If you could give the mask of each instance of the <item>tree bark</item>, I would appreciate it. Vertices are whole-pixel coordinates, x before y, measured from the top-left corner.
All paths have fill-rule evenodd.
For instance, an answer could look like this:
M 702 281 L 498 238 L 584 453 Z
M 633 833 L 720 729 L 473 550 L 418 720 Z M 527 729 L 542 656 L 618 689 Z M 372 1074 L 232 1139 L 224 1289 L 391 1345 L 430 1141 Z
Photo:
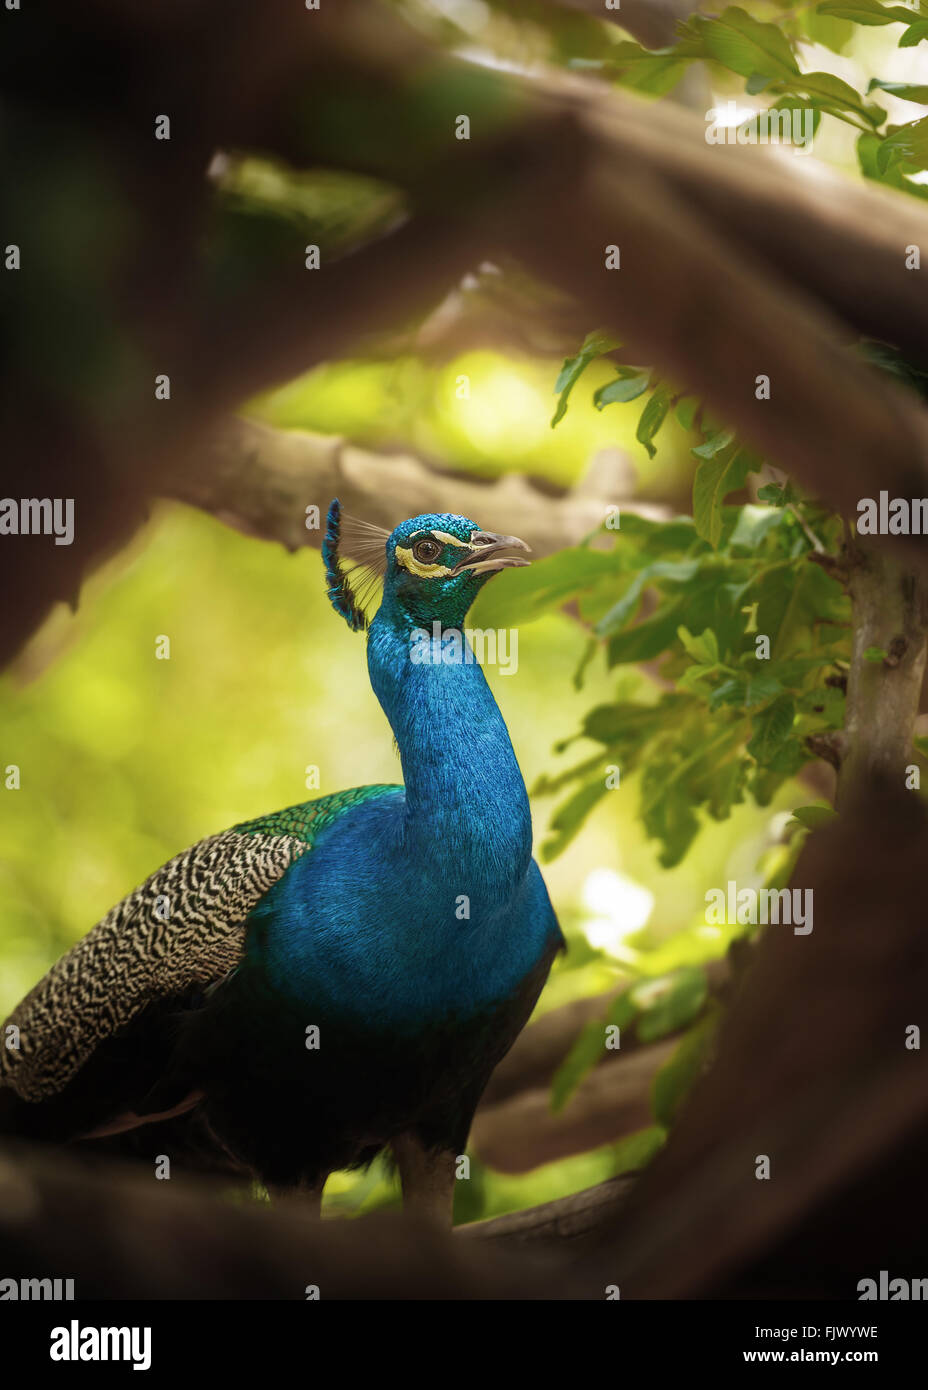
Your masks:
M 621 1176 L 563 1198 L 510 1214 L 472 1223 L 455 1228 L 455 1234 L 461 1237 L 485 1240 L 511 1247 L 551 1248 L 562 1250 L 566 1243 L 576 1242 L 594 1234 L 606 1218 L 615 1217 L 621 1210 L 634 1186 L 634 1176 Z
M 872 538 L 857 536 L 847 543 L 849 582 L 853 616 L 853 655 L 848 679 L 845 728 L 837 748 L 840 766 L 836 801 L 840 808 L 870 793 L 875 779 L 885 779 L 904 788 L 907 767 L 913 764 L 912 742 L 925 669 L 928 632 L 928 582 L 924 573 L 910 565 L 893 547 L 892 537 L 877 544 Z
M 235 418 L 213 433 L 197 455 L 196 464 L 166 468 L 158 480 L 162 496 L 194 504 L 250 535 L 279 542 L 292 551 L 302 545 L 321 546 L 328 501 L 338 495 L 345 511 L 392 530 L 400 521 L 420 513 L 449 511 L 478 518 L 485 527 L 522 537 L 538 558 L 579 542 L 602 525 L 611 507 L 661 520 L 671 513 L 661 504 L 626 499 L 628 470 L 622 468 L 622 455 L 597 467 L 588 484 L 560 494 L 513 473 L 492 481 L 436 468 L 408 454 L 376 454 L 339 438 L 302 431 L 276 430 L 256 422 Z M 308 528 L 306 510 L 311 503 L 318 508 L 322 525 Z

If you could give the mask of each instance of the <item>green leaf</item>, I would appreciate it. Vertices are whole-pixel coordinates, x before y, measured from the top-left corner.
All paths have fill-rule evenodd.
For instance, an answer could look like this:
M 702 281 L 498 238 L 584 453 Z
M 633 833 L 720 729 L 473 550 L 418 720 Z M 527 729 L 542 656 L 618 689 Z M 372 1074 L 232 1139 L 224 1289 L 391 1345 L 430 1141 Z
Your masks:
M 784 518 L 783 511 L 769 507 L 744 504 L 738 511 L 738 520 L 727 542 L 728 549 L 742 548 L 754 551 L 760 546 L 770 533 L 780 526 Z
M 719 628 L 719 621 L 732 623 L 731 601 L 726 582 L 737 569 L 728 561 L 707 556 L 676 563 L 665 563 L 661 566 L 662 574 L 658 580 L 657 566 L 650 567 L 649 579 L 655 579 L 667 591 L 665 602 L 643 622 L 610 635 L 608 650 L 609 665 L 625 662 L 650 660 L 672 644 L 677 628 L 684 619 L 698 630 L 712 625 L 722 647 L 735 635 Z
M 747 710 L 768 700 L 782 692 L 782 684 L 776 676 L 763 672 L 755 674 L 747 672 L 738 672 L 737 674 L 717 687 L 710 698 L 709 703 L 710 710 L 714 711 L 724 705 L 733 705 Z
M 669 708 L 681 703 L 679 698 L 668 693 L 662 702 L 654 705 L 645 705 L 622 701 L 611 704 L 597 706 L 586 715 L 582 724 L 582 736 L 609 746 L 628 739 L 638 743 L 651 736 L 660 725 L 673 719 Z
M 714 548 L 718 547 L 722 531 L 722 503 L 727 491 L 726 482 L 732 461 L 729 455 L 718 457 L 701 462 L 695 473 L 693 488 L 693 515 L 698 534 Z
M 928 39 L 928 21 L 922 21 L 911 24 L 904 35 L 900 38 L 898 46 L 900 48 L 914 47 L 922 41 Z
M 840 625 L 850 626 L 850 602 L 840 583 L 819 566 L 804 558 L 789 567 L 793 579 L 787 590 L 781 591 L 779 604 L 772 608 L 764 592 L 761 601 L 760 616 L 761 630 L 769 633 L 773 639 L 773 653 L 776 658 L 792 657 L 807 653 L 811 647 L 818 651 L 830 642 L 847 641 Z
M 847 19 L 857 24 L 875 26 L 900 22 L 910 22 L 913 13 L 898 6 L 888 7 L 881 4 L 876 0 L 828 0 L 817 6 L 817 13 Z
M 576 356 L 565 359 L 555 384 L 555 393 L 560 394 L 555 413 L 551 421 L 551 428 L 555 427 L 565 415 L 571 391 L 590 362 L 619 346 L 619 342 L 600 330 L 588 334 Z
M 570 1097 L 585 1077 L 599 1062 L 603 1056 L 604 1036 L 603 1025 L 598 1019 L 585 1025 L 575 1040 L 567 1056 L 554 1074 L 550 1096 L 550 1109 L 554 1114 L 562 1111 Z
M 590 813 L 607 791 L 605 776 L 601 774 L 593 781 L 580 788 L 568 801 L 561 806 L 552 818 L 549 829 L 554 833 L 543 843 L 541 853 L 543 859 L 548 862 L 561 853 L 574 838 Z
M 794 809 L 792 813 L 793 819 L 807 829 L 814 830 L 831 822 L 837 818 L 837 812 L 825 802 L 816 802 Z
M 647 1043 L 655 1041 L 681 1029 L 700 1013 L 708 997 L 708 983 L 704 970 L 695 966 L 685 966 L 667 976 L 635 983 L 628 991 L 630 1002 L 640 1011 L 636 1026 L 636 1034 L 641 1041 Z
M 884 138 L 877 153 L 877 167 L 884 173 L 890 164 L 905 163 L 923 168 L 928 167 L 928 115 L 898 127 Z
M 886 91 L 900 98 L 923 104 L 928 104 L 928 84 L 915 84 L 902 82 L 884 81 L 875 78 L 870 81 L 868 92 L 877 89 Z
M 679 401 L 674 412 L 678 422 L 686 431 L 693 428 L 695 417 L 700 405 L 699 397 L 691 396 L 686 396 Z
M 878 665 L 883 663 L 888 655 L 887 651 L 878 646 L 870 646 L 863 653 L 864 659 L 869 663 Z
M 757 763 L 763 766 L 769 764 L 791 734 L 795 716 L 795 701 L 791 695 L 782 695 L 754 717 L 752 724 L 752 736 L 747 746 L 747 750 L 755 759 Z
M 857 143 L 857 155 L 861 171 L 866 178 L 879 182 L 924 200 L 928 198 L 928 187 L 906 178 L 902 170 L 895 163 L 884 169 L 879 166 L 878 159 L 883 143 L 879 136 L 865 131 L 859 137 Z
M 811 42 L 820 44 L 834 52 L 843 54 L 855 33 L 854 25 L 848 20 L 822 14 L 814 10 L 806 10 L 799 15 L 799 21 L 802 32 Z
M 643 622 L 612 636 L 608 643 L 608 663 L 610 667 L 621 664 L 651 661 L 667 649 L 673 640 L 680 622 L 687 612 L 687 604 L 685 598 L 677 598 L 663 606 Z
M 656 581 L 685 584 L 700 572 L 700 561 L 696 558 L 687 560 L 655 562 L 639 572 L 621 598 L 596 625 L 595 631 L 598 636 L 607 636 L 625 627 L 631 621 L 638 609 L 643 591 L 650 584 Z
M 641 415 L 636 432 L 636 439 L 643 445 L 652 459 L 657 452 L 652 443 L 667 415 L 671 398 L 669 388 L 661 385 L 655 390 Z
M 783 507 L 796 500 L 798 496 L 793 489 L 790 481 L 784 486 L 777 484 L 767 484 L 758 489 L 757 495 L 759 500 L 770 503 L 776 507 Z
M 664 868 L 672 868 L 682 860 L 699 830 L 699 825 L 687 788 L 679 779 L 667 779 L 666 769 L 658 764 L 650 764 L 643 769 L 641 780 L 641 817 L 648 837 L 661 841 L 663 847 L 659 855 L 659 861 Z
M 848 110 L 874 126 L 878 125 L 885 119 L 886 111 L 876 104 L 867 102 L 847 83 L 830 73 L 822 72 L 811 72 L 798 75 L 786 84 L 788 90 L 806 94 L 812 102 L 837 115 Z
M 705 804 L 716 817 L 725 814 L 733 801 L 741 798 L 742 771 L 725 766 L 735 760 L 746 770 L 750 765 L 741 752 L 744 736 L 744 720 L 736 715 L 715 720 L 712 736 L 706 734 L 705 708 L 700 701 L 690 700 L 691 714 L 682 706 L 670 727 L 657 738 L 642 759 L 640 777 L 640 816 L 648 836 L 663 842 L 658 862 L 670 869 L 683 858 L 699 829 L 696 810 Z
M 806 763 L 810 761 L 812 756 L 805 746 L 803 741 L 794 736 L 787 740 L 771 759 L 766 770 L 774 773 L 781 774 L 784 778 L 794 776 Z
M 703 1069 L 720 1022 L 720 1012 L 716 1007 L 692 1027 L 669 1059 L 658 1071 L 652 1084 L 651 1102 L 654 1115 L 661 1125 L 668 1126 L 672 1123 L 682 1102 Z
M 728 817 L 734 804 L 743 801 L 743 789 L 748 767 L 747 760 L 738 753 L 713 766 L 707 785 L 709 814 L 716 820 L 720 821 Z
M 718 642 L 715 634 L 711 628 L 707 628 L 697 637 L 690 633 L 686 627 L 680 626 L 676 632 L 687 652 L 695 661 L 712 665 L 717 664 L 719 659 L 719 651 Z
M 770 805 L 773 798 L 783 785 L 786 780 L 785 775 L 768 768 L 762 768 L 758 766 L 755 770 L 751 782 L 751 793 L 758 807 L 766 807 Z
M 630 513 L 622 518 L 621 534 L 624 540 L 633 540 L 643 554 L 651 555 L 690 550 L 697 539 L 692 519 L 685 516 L 674 517 L 671 521 L 659 522 Z
M 714 457 L 729 445 L 735 437 L 732 431 L 717 431 L 701 444 L 692 448 L 691 453 L 699 459 L 710 459 Z
M 542 773 L 529 791 L 532 797 L 549 795 L 560 790 L 581 778 L 586 779 L 592 774 L 599 774 L 603 766 L 602 754 L 597 754 L 578 765 L 564 770 L 552 777 Z M 570 743 L 566 739 L 562 744 L 557 746 L 560 752 Z
M 635 399 L 648 389 L 651 375 L 650 371 L 641 371 L 629 375 L 621 376 L 598 389 L 593 396 L 593 403 L 599 411 L 607 405 L 614 403 L 625 403 Z
M 790 115 L 785 131 L 764 112 L 743 121 L 739 128 L 753 133 L 754 139 L 760 143 L 761 117 L 765 117 L 766 128 L 764 132 L 766 138 L 768 130 L 770 140 L 774 143 L 782 143 L 798 147 L 806 145 L 806 134 L 803 114 L 806 110 L 811 112 L 811 135 L 813 139 L 820 125 L 822 113 L 820 101 L 807 99 L 794 94 L 781 97 L 768 108 L 769 112 L 787 111 Z M 802 119 L 797 122 L 793 113 L 798 113 Z M 796 135 L 795 141 L 793 137 L 794 128 Z
M 763 74 L 773 78 L 786 78 L 799 71 L 789 43 L 777 25 L 756 20 L 739 7 L 728 7 L 716 20 L 702 20 L 694 16 L 697 29 L 708 53 L 724 66 L 750 80 Z
M 550 1098 L 550 1110 L 556 1114 L 563 1109 L 570 1097 L 585 1077 L 606 1055 L 607 1028 L 613 1026 L 623 1029 L 628 1027 L 635 1018 L 637 1011 L 626 990 L 614 1000 L 603 1018 L 592 1020 L 583 1028 L 554 1075 Z
M 621 85 L 650 95 L 661 96 L 667 94 L 676 84 L 686 70 L 687 64 L 675 48 L 648 50 L 631 41 L 624 41 L 610 46 L 608 61 L 596 65 L 607 75 L 616 77 Z
M 758 470 L 760 461 L 746 450 L 739 449 L 732 455 L 724 453 L 703 459 L 696 471 L 693 488 L 693 514 L 697 533 L 714 548 L 718 548 L 722 533 L 722 504 L 726 495 L 744 486 L 748 472 Z M 705 448 L 714 441 L 707 441 Z
M 769 74 L 761 73 L 754 73 L 746 80 L 745 91 L 747 95 L 754 95 L 763 92 L 766 88 L 770 86 L 773 79 Z
M 572 681 L 574 688 L 578 691 L 582 689 L 587 669 L 599 649 L 599 643 L 594 637 L 590 637 L 585 646 L 573 676 Z
M 535 620 L 543 614 L 591 590 L 599 583 L 613 579 L 622 572 L 623 557 L 615 552 L 595 550 L 580 546 L 566 549 L 537 561 L 529 567 L 512 569 L 482 590 L 477 600 L 474 615 L 480 626 L 499 628 Z
M 718 663 L 705 663 L 695 662 L 686 669 L 678 678 L 676 683 L 678 689 L 704 696 L 708 694 L 712 685 L 708 683 L 708 677 L 716 675 L 718 671 Z

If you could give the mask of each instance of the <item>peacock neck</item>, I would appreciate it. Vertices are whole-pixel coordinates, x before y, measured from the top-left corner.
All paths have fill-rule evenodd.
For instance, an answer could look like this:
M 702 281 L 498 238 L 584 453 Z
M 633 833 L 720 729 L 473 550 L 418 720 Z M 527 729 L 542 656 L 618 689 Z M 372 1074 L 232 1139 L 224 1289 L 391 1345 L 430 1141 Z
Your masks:
M 372 624 L 367 647 L 371 683 L 393 729 L 402 762 L 406 801 L 404 829 L 407 850 L 463 894 L 477 893 L 490 902 L 504 901 L 523 879 L 531 859 L 531 823 L 527 793 L 503 718 L 484 676 L 460 633 L 445 639 L 445 654 L 460 652 L 463 659 L 446 661 L 439 641 L 429 644 L 425 661 L 422 642 L 414 646 L 412 626 L 384 604 Z

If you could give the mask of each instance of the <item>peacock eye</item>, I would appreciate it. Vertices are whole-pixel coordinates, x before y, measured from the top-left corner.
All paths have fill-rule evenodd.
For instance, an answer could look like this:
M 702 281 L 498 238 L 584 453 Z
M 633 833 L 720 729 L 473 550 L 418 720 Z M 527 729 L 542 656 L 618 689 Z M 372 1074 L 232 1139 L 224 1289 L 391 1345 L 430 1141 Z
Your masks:
M 414 558 L 420 562 L 428 564 L 433 563 L 441 552 L 441 547 L 434 539 L 424 538 L 416 543 L 413 549 Z

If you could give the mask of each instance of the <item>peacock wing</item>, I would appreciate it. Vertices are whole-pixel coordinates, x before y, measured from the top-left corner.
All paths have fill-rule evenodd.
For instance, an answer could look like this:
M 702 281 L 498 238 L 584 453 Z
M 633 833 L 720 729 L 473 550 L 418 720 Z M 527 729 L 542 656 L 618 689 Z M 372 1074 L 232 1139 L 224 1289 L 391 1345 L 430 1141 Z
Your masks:
M 394 787 L 370 786 L 356 788 L 260 817 L 204 839 L 166 863 L 119 903 L 46 973 L 5 1022 L 0 1053 L 0 1083 L 25 1101 L 40 1102 L 61 1092 L 104 1042 L 125 1030 L 142 1011 L 160 1001 L 185 997 L 220 981 L 239 964 L 244 949 L 245 923 L 251 911 L 298 857 L 310 850 L 317 835 L 349 807 Z

